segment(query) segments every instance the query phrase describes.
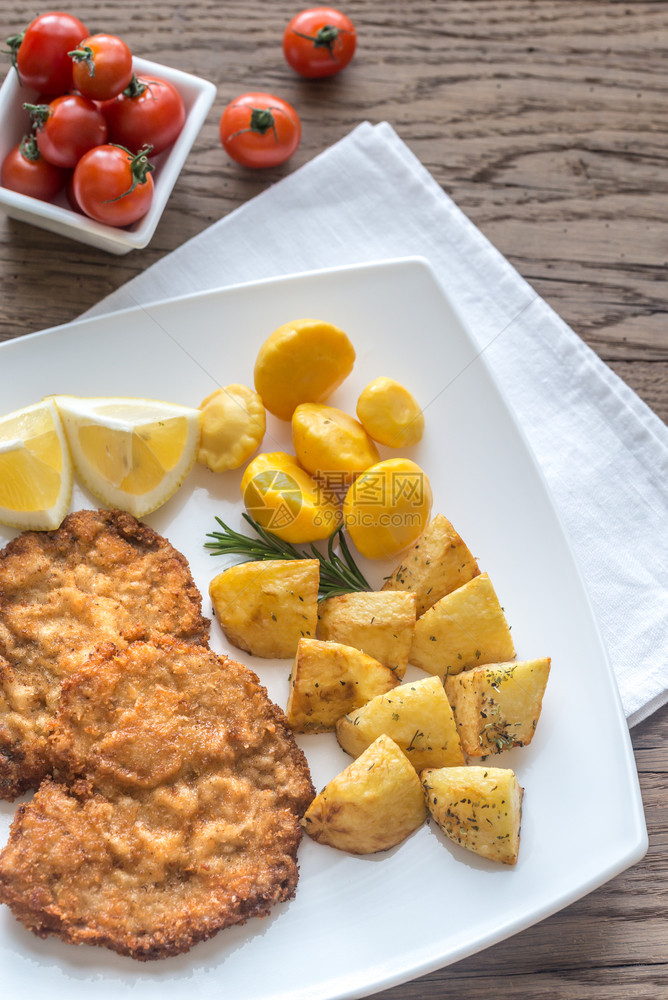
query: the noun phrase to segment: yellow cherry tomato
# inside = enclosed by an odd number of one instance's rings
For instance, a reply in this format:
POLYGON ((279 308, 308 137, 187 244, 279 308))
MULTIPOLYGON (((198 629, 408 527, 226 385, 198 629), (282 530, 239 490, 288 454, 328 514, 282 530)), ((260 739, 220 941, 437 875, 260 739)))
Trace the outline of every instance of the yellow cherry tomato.
POLYGON ((292 434, 295 451, 299 463, 311 474, 319 473, 326 476, 330 473, 344 473, 349 483, 352 475, 362 471, 380 460, 377 448, 360 423, 342 410, 322 404, 302 403, 295 409, 292 419, 292 434))
POLYGON ((343 523, 360 554, 372 559, 380 559, 394 556, 416 541, 428 524, 432 505, 432 493, 428 477, 416 463, 404 458, 396 458, 379 462, 363 472, 350 487, 343 503, 343 523))
POLYGON ((340 526, 341 514, 339 505, 331 495, 298 464, 295 457, 283 452, 261 453, 250 462, 245 471, 241 483, 241 493, 248 514, 262 527, 283 540, 294 544, 326 539, 340 526))
POLYGON ((281 326, 263 343, 257 356, 254 372, 255 387, 267 409, 281 419, 290 420, 297 405, 304 402, 323 402, 351 372, 355 359, 355 351, 348 337, 342 330, 330 323, 313 319, 301 319, 281 326))
POLYGON ((244 385, 232 384, 215 391, 200 403, 200 419, 201 435, 197 461, 216 472, 239 468, 253 453, 261 443, 266 427, 265 409, 259 395, 244 385))
POLYGON ((368 384, 359 397, 357 405, 357 416, 370 437, 383 445, 399 448, 408 447, 419 442, 424 432, 424 419, 421 409, 413 396, 404 386, 392 379, 380 376, 368 384))

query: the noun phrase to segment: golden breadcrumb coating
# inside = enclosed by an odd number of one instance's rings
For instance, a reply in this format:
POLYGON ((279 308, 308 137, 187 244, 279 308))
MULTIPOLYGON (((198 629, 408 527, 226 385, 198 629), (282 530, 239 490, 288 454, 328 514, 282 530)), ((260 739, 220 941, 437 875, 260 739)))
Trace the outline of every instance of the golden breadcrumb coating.
POLYGON ((66 517, 58 531, 27 532, 14 539, 0 553, 0 797, 9 799, 38 784, 51 770, 47 740, 63 680, 79 667, 98 643, 107 640, 122 646, 155 630, 196 643, 207 643, 209 622, 201 615, 201 596, 194 583, 186 559, 164 538, 126 512, 83 509, 66 517))
POLYGON ((65 681, 50 745, 58 781, 44 781, 31 803, 18 808, 8 844, 0 855, 0 901, 7 903, 21 922, 39 936, 55 934, 67 942, 103 945, 143 961, 181 953, 224 927, 267 914, 274 904, 293 897, 298 877, 296 854, 301 835, 299 820, 314 795, 306 759, 295 743, 282 712, 272 703, 255 675, 240 664, 206 649, 166 637, 155 637, 149 642, 136 642, 120 650, 108 643, 97 649, 80 671, 65 681))

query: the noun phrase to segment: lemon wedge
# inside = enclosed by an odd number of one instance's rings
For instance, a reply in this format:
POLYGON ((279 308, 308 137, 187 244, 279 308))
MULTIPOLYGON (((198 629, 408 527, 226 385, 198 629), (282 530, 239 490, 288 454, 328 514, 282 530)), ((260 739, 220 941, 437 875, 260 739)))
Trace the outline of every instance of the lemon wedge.
POLYGON ((0 417, 0 523, 21 529, 51 530, 59 527, 68 510, 72 488, 72 463, 57 409, 52 401, 46 400, 0 417))
POLYGON ((181 485, 194 462, 199 443, 200 431, 199 413, 197 409, 155 400, 125 397, 82 397, 59 395, 54 397, 65 431, 76 473, 86 487, 107 505, 128 511, 137 517, 142 517, 165 503, 181 485))

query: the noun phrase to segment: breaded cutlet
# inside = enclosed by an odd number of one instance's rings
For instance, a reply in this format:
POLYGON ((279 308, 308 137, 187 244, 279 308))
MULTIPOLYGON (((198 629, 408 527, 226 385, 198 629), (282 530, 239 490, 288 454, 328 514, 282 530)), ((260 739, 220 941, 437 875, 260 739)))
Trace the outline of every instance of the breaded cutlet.
POLYGON ((141 960, 162 958, 185 951, 225 927, 267 914, 274 904, 293 897, 298 877, 296 854, 301 835, 299 820, 314 795, 306 759, 296 744, 284 717, 250 669, 212 651, 163 636, 118 650, 108 643, 94 652, 85 666, 64 683, 51 744, 57 781, 45 780, 31 802, 18 808, 8 843, 0 855, 0 901, 7 903, 20 921, 38 936, 56 935, 68 942, 100 945, 141 960))
POLYGON ((58 530, 43 532, 26 532, 12 540, 0 553, 0 798, 10 799, 36 785, 52 771, 47 739, 63 680, 76 670, 100 641, 111 641, 120 646, 156 631, 199 644, 208 642, 209 621, 201 615, 201 596, 194 583, 186 559, 161 536, 126 512, 112 510, 81 510, 67 516, 58 530))

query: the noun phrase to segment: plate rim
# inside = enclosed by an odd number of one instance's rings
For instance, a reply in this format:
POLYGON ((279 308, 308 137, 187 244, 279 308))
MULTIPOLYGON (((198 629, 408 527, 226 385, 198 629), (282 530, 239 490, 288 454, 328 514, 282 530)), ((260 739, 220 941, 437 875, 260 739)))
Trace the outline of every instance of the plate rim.
MULTIPOLYGON (((648 850, 648 837, 633 750, 615 676, 599 624, 595 616, 588 588, 559 511, 555 504, 545 475, 512 406, 489 365, 484 350, 478 347, 462 314, 448 294, 428 258, 419 254, 346 265, 327 267, 246 281, 135 304, 110 312, 81 317, 0 343, 0 357, 6 349, 25 344, 35 339, 114 317, 122 320, 124 314, 146 312, 175 303, 237 293, 248 289, 382 269, 419 268, 426 272, 438 293, 455 316, 475 355, 475 361, 485 369, 489 381, 509 417, 520 440, 545 500, 559 527, 560 540, 586 603, 587 619, 606 669, 616 715, 616 724, 622 738, 628 785, 634 795, 628 806, 633 819, 633 836, 629 832, 625 847, 608 865, 580 883, 576 889, 568 889, 542 906, 536 906, 528 913, 518 915, 484 936, 458 948, 454 954, 445 959, 435 955, 413 965, 402 974, 393 973, 335 993, 321 992, 308 994, 333 1000, 352 1000, 414 980, 491 947, 540 922, 592 892, 640 860, 648 850)), ((337 976, 327 981, 335 986, 337 976)), ((277 1000, 287 994, 275 994, 277 1000)))

